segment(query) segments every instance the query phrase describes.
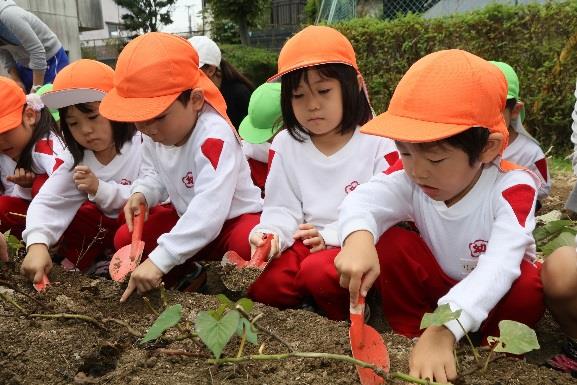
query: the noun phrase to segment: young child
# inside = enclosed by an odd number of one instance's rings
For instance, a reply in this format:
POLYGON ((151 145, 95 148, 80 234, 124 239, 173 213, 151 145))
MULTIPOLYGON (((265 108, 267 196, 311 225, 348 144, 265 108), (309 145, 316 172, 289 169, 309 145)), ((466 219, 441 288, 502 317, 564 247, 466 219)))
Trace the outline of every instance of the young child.
POLYGON ((136 288, 140 294, 159 286, 164 275, 168 288, 178 283, 192 266, 193 260, 199 258, 220 260, 226 251, 233 250, 248 260, 250 256, 250 248, 247 241, 249 232, 258 222, 262 204, 259 190, 250 179, 250 170, 234 128, 226 116, 226 104, 217 88, 198 67, 198 57, 193 47, 184 39, 169 34, 156 32, 143 35, 131 41, 120 54, 115 71, 114 88, 104 98, 100 107, 100 113, 111 120, 135 122, 138 130, 144 134, 143 164, 138 179, 132 185, 132 193, 124 209, 127 224, 120 228, 115 237, 116 248, 129 244, 134 214, 147 215, 143 231, 143 240, 146 244, 143 258, 148 257, 131 275, 128 286, 121 299, 125 301, 136 288), (169 198, 172 205, 156 206, 169 198), (146 207, 143 214, 139 208, 142 203, 146 207))
POLYGON ((268 159, 271 142, 274 137, 282 127, 282 121, 280 101, 281 87, 279 82, 263 84, 256 89, 251 96, 248 108, 248 114, 241 123, 239 129, 239 133, 242 139, 243 152, 247 158, 251 171, 251 177, 255 185, 260 188, 264 197, 264 189, 268 171, 268 159))
POLYGON ((2 194, 0 198, 0 231, 4 232, 10 229, 12 234, 20 238, 25 225, 26 213, 30 201, 36 194, 49 175, 53 173, 62 162, 61 156, 64 152, 64 146, 59 136, 55 133, 57 129, 54 121, 47 108, 44 107, 39 96, 34 94, 26 96, 20 87, 12 80, 5 77, 0 77, 0 167, 2 194))
MULTIPOLYGON (((385 174, 379 174, 347 196, 339 210, 339 232, 344 246, 335 261, 342 286, 349 289, 351 306, 356 306, 359 294, 364 296, 377 279, 385 315, 394 331, 410 337, 419 336, 421 316, 443 304, 449 304, 452 310, 461 309, 460 322, 466 331, 481 330, 483 336, 498 335, 498 321, 505 319, 515 320, 533 326, 543 314, 543 297, 538 265, 534 265, 535 245, 532 233, 535 224, 534 211, 538 177, 499 158, 507 143, 508 132, 502 114, 506 102, 507 84, 501 72, 487 61, 462 50, 447 50, 430 54, 413 64, 397 86, 387 111, 361 128, 364 133, 395 139, 402 161, 385 174), (392 226, 404 220, 414 221, 419 233, 392 226)), ((411 375, 444 383, 456 377, 456 366, 453 351, 454 344, 465 335, 455 320, 441 326, 431 326, 424 331, 412 351, 409 365, 411 375)))
POLYGON ((102 258, 102 273, 107 274, 108 260, 102 256, 113 249, 113 237, 119 225, 117 219, 120 211, 130 194, 130 184, 137 178, 141 161, 141 135, 135 135, 135 125, 110 121, 100 115, 98 110, 100 102, 106 93, 112 89, 114 71, 108 65, 92 60, 83 59, 70 64, 56 76, 52 91, 42 96, 47 107, 59 109, 61 117, 61 129, 70 155, 66 157, 63 165, 50 177, 29 207, 23 239, 27 246, 27 253, 21 267, 22 273, 35 283, 51 270, 52 262, 48 249, 58 244, 58 255, 64 258, 61 263, 65 268, 91 272, 95 270, 97 258, 102 258))
POLYGON ((338 276, 333 264, 340 243, 337 234, 337 209, 346 195, 377 173, 381 173, 399 158, 392 140, 360 134, 359 127, 373 117, 363 78, 359 72, 353 47, 344 35, 332 28, 321 26, 309 26, 289 39, 281 51, 278 61, 278 73, 270 80, 282 77, 281 106, 285 129, 273 139, 271 167, 266 183, 266 196, 260 223, 251 233, 250 241, 253 249, 262 243, 262 233, 273 233, 275 238, 269 258, 274 258, 249 290, 250 297, 257 301, 280 308, 297 307, 312 299, 319 310, 330 319, 342 320, 348 316, 348 294, 338 283, 338 276))
POLYGON ((519 98, 519 89, 520 89, 518 76, 512 67, 506 63, 492 61, 491 63, 497 66, 505 76, 508 84, 507 100, 505 109, 503 115, 508 128, 509 136, 509 143, 503 153, 503 159, 507 160, 513 163, 527 168, 543 179, 537 195, 537 211, 541 206, 540 201, 548 196, 551 188, 551 183, 546 158, 540 146, 539 142, 530 135, 522 124, 525 116, 525 110, 523 102, 519 98))

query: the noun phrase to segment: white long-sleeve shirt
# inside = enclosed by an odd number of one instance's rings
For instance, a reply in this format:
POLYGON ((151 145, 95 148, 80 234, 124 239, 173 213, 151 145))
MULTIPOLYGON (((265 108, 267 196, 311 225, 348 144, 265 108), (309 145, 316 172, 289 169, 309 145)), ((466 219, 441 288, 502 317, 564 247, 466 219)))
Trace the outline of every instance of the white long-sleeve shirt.
MULTIPOLYGON (((32 151, 32 162, 31 171, 37 175, 46 174, 49 176, 63 163, 63 159, 68 153, 62 141, 55 135, 51 133, 48 138, 44 137, 37 141, 32 151)), ((8 196, 22 198, 20 199, 31 200, 31 188, 24 188, 7 180, 6 177, 14 174, 17 163, 7 155, 0 154, 0 162, 2 182, 4 186, 5 190, 3 194, 8 196)))
POLYGON ((272 232, 278 235, 282 252, 293 244, 293 235, 298 229, 299 224, 308 223, 314 225, 319 231, 327 246, 339 246, 337 226, 338 213, 337 209, 347 194, 352 191, 359 185, 369 180, 374 174, 383 172, 399 158, 395 143, 389 139, 363 134, 357 129, 349 141, 341 149, 331 156, 326 156, 308 139, 303 142, 299 142, 292 138, 286 130, 279 133, 273 141, 271 149, 273 156, 265 187, 265 200, 260 222, 252 232, 272 232))
POLYGON ((205 103, 191 135, 183 146, 167 146, 153 141, 145 135, 143 158, 139 179, 133 184, 132 193, 140 192, 145 195, 148 206, 152 207, 169 198, 174 206, 180 218, 170 232, 162 235, 158 240, 158 245, 148 256, 158 268, 165 273, 193 256, 212 241, 217 238, 225 221, 247 213, 258 213, 263 208, 259 190, 251 181, 249 167, 239 142, 228 123, 209 105, 205 103))
MULTIPOLYGON (((450 277, 459 281, 447 294, 438 300, 438 305, 449 304, 453 310, 462 309, 459 320, 467 331, 477 331, 488 314, 509 290, 514 282, 520 275, 520 265, 523 259, 533 260, 535 255, 535 244, 532 234, 535 225, 534 210, 537 178, 524 170, 501 172, 495 164, 485 168, 473 188, 460 200, 448 208, 444 202, 431 199, 408 177, 403 169, 389 175, 379 174, 347 196, 339 210, 339 228, 341 240, 345 240, 348 235, 357 230, 366 230, 372 233, 376 242, 385 231, 400 221, 414 221, 423 239, 432 252, 442 270, 450 277)), ((464 335, 456 321, 452 321, 446 324, 458 340, 464 335)))
POLYGON ((82 164, 88 167, 99 180, 98 189, 94 196, 78 190, 73 179, 73 157, 69 154, 64 158, 64 162, 44 184, 29 206, 27 213, 26 228, 23 233, 23 240, 28 245, 40 243, 50 246, 57 242, 73 220, 78 210, 87 199, 93 202, 103 214, 111 218, 116 218, 130 195, 132 182, 137 179, 142 157, 142 135, 138 133, 131 140, 124 143, 120 151, 108 164, 104 165, 99 162, 92 151, 85 149, 82 164))
POLYGON ((527 168, 533 172, 543 180, 538 190, 538 199, 540 200, 546 198, 549 194, 551 187, 551 182, 547 164, 546 158, 541 148, 536 141, 520 133, 513 142, 510 142, 503 152, 503 159, 527 168))

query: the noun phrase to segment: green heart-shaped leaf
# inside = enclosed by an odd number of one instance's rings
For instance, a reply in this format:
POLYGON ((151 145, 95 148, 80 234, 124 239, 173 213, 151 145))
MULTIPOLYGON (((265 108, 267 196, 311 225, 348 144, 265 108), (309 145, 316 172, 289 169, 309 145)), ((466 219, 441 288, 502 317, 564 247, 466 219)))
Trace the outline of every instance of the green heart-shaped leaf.
POLYGON ((436 308, 433 313, 425 313, 421 321, 420 328, 423 329, 427 328, 433 325, 440 326, 452 320, 455 320, 459 318, 461 314, 461 310, 451 311, 450 307, 447 303, 436 308))
POLYGON ((182 306, 178 303, 167 308, 159 315, 157 319, 140 342, 145 343, 156 339, 162 335, 166 330, 176 325, 180 320, 182 316, 182 306))
POLYGON ((207 312, 203 311, 198 313, 195 322, 195 329, 197 334, 217 359, 220 358, 223 349, 235 333, 237 331, 240 319, 240 315, 238 311, 228 311, 221 319, 217 320, 207 312))
POLYGON ((251 324, 246 318, 241 318, 238 327, 237 332, 236 332, 239 337, 242 337, 243 331, 244 328, 246 331, 246 340, 254 345, 258 345, 258 337, 257 332, 251 324))
POLYGON ((253 301, 247 298, 242 298, 236 302, 236 305, 240 305, 246 313, 250 313, 252 310, 254 306, 254 305, 253 301))
POLYGON ((545 245, 541 247, 541 250, 545 256, 549 255, 555 250, 560 247, 565 246, 573 246, 575 242, 575 234, 568 231, 564 231, 552 240, 545 245))
POLYGON ((494 350, 497 352, 509 353, 518 355, 526 353, 540 348, 536 334, 534 330, 522 323, 509 320, 504 320, 499 323, 500 337, 489 337, 488 340, 491 343, 498 343, 494 350))

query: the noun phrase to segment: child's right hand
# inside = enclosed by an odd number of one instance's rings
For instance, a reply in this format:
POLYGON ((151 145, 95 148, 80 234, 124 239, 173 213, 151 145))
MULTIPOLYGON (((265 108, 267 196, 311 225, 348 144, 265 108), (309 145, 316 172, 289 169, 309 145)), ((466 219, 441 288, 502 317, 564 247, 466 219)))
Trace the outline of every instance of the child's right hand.
POLYGON ((30 171, 26 170, 22 168, 16 168, 13 175, 7 176, 7 180, 24 188, 31 188, 34 180, 36 176, 36 174, 30 171))
POLYGON ((340 276, 340 283, 341 287, 349 289, 350 299, 351 306, 356 306, 358 300, 359 294, 366 297, 369 290, 380 273, 380 265, 372 233, 362 230, 353 232, 347 237, 341 250, 335 259, 334 264, 340 276))
POLYGON ((52 267, 52 260, 46 245, 38 243, 39 244, 33 244, 28 247, 27 253, 21 265, 21 274, 34 283, 40 282, 44 274, 48 274, 52 267))
MULTIPOLYGON (((257 248, 263 245, 264 243, 263 237, 263 233, 256 232, 251 235, 249 240, 251 248, 251 257, 253 256, 257 248)), ((279 256, 279 252, 280 250, 278 236, 277 234, 270 232, 268 233, 273 235, 273 238, 271 242, 271 249, 267 260, 273 259, 279 256)))
POLYGON ((124 207, 124 212, 126 223, 130 232, 134 231, 133 230, 133 217, 140 214, 140 205, 143 204, 145 208, 144 217, 145 222, 148 218, 148 213, 149 209, 144 194, 140 193, 133 193, 129 198, 126 203, 124 207))

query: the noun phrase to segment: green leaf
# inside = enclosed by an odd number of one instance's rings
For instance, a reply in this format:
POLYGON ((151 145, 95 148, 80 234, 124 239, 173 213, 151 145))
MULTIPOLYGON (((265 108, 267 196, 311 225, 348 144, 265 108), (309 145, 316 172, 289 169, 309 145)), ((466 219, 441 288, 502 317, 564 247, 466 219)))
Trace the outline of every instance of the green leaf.
POLYGON ((228 308, 233 309, 234 309, 234 303, 223 294, 218 294, 217 297, 217 299, 221 305, 223 305, 228 308))
POLYGON ((461 310, 451 311, 450 307, 447 303, 436 308, 433 313, 426 313, 423 317, 421 321, 420 328, 423 329, 433 325, 440 326, 452 320, 455 320, 459 318, 461 314, 461 310))
POLYGON ((501 352, 514 354, 518 355, 526 353, 540 348, 536 334, 534 330, 522 323, 509 320, 502 320, 499 324, 500 337, 488 337, 489 344, 498 343, 494 350, 496 352, 501 352))
POLYGON ((246 313, 250 313, 252 310, 254 306, 254 305, 253 301, 247 298, 242 298, 236 302, 236 305, 240 305, 246 313))
POLYGON ((251 324, 246 318, 241 318, 236 332, 239 337, 242 337, 243 331, 244 328, 246 331, 246 340, 254 345, 258 345, 258 337, 257 332, 251 324))
POLYGON ((156 339, 162 335, 166 330, 176 325, 181 320, 182 314, 182 306, 178 303, 167 308, 159 315, 157 319, 148 331, 141 341, 141 343, 145 343, 156 339))
POLYGON ((575 234, 567 231, 562 233, 542 247, 541 250, 545 256, 549 255, 555 250, 560 247, 565 246, 574 246, 575 242, 575 234))
POLYGON ((572 225, 574 223, 570 220, 557 220, 548 223, 535 229, 533 233, 536 242, 540 242, 554 235, 561 233, 563 229, 572 225))
POLYGON ((207 312, 199 312, 195 321, 195 329, 198 335, 205 344, 217 359, 220 358, 223 349, 235 333, 237 331, 240 319, 239 311, 233 310, 227 312, 221 319, 217 320, 207 312))
POLYGON ((18 254, 19 250, 24 247, 24 243, 19 239, 15 236, 11 234, 11 230, 9 229, 3 234, 6 241, 8 251, 8 255, 10 259, 14 259, 18 254))

